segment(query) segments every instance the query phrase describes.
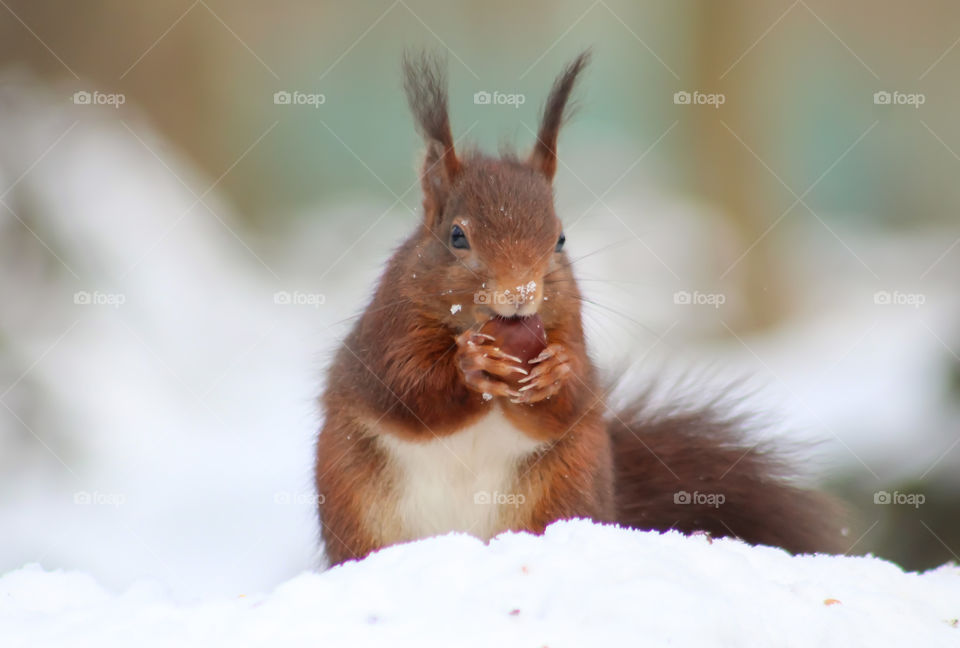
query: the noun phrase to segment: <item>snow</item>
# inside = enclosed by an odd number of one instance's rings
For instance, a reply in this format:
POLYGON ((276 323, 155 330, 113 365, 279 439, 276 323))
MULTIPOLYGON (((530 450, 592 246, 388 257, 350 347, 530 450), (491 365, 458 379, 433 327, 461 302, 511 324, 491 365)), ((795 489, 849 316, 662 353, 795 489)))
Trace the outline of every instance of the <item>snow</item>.
MULTIPOLYGON (((88 119, 76 124, 10 194, 37 206, 37 228, 78 276, 40 271, 32 278, 19 271, 14 235, 36 242, 17 222, 0 221, 0 243, 10 242, 0 255, 0 288, 15 307, 0 309, 0 337, 11 341, 13 370, 3 384, 11 411, 0 406, 0 574, 29 562, 88 571, 110 588, 122 589, 141 576, 159 578, 179 596, 221 595, 241 587, 267 589, 317 564, 316 507, 311 479, 311 455, 318 422, 315 403, 324 352, 343 333, 332 326, 350 312, 334 282, 318 287, 271 258, 268 269, 259 263, 259 245, 235 239, 236 217, 212 192, 201 205, 178 177, 200 194, 208 184, 162 145, 143 121, 130 117, 126 127, 105 120, 88 119), (77 304, 74 294, 97 291, 125 296, 123 305, 77 304), (178 175, 174 176, 139 140, 153 148, 178 175), (31 396, 47 417, 30 417, 31 396)), ((73 122, 52 100, 1 83, 5 111, 0 136, 12 144, 0 154, 36 160, 73 122)), ((61 268, 38 243, 24 249, 61 268)))
POLYGON ((155 582, 138 582, 119 595, 107 591, 87 574, 46 570, 34 564, 0 577, 0 639, 6 648, 58 646, 254 646, 390 645, 395 646, 588 646, 617 645, 839 647, 923 646, 929 648, 960 645, 960 567, 946 566, 921 574, 905 573, 893 564, 871 557, 791 556, 778 549, 749 546, 739 541, 641 532, 578 520, 555 523, 541 536, 506 533, 486 544, 470 536, 455 534, 388 548, 363 560, 318 573, 304 572, 265 594, 241 592, 188 605, 176 604, 155 582))

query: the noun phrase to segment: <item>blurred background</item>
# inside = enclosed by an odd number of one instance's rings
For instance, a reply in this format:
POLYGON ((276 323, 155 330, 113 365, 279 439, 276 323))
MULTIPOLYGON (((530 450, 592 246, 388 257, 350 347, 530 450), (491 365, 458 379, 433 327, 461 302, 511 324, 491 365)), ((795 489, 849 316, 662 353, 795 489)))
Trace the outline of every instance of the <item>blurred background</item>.
POLYGON ((419 217, 417 170, 420 148, 400 89, 399 58, 406 48, 438 50, 448 58, 453 134, 492 152, 505 143, 530 147, 540 105, 556 73, 583 48, 593 47, 594 60, 579 91, 579 112, 562 133, 556 193, 570 251, 589 300, 585 314, 593 354, 608 371, 629 366, 627 393, 653 378, 703 394, 740 379, 776 437, 805 444, 804 478, 843 497, 854 512, 849 534, 850 554, 874 553, 916 570, 958 560, 960 548, 960 300, 955 289, 960 272, 960 88, 960 6, 949 2, 637 2, 617 0, 535 2, 404 0, 366 2, 177 0, 160 2, 1 0, 0 22, 0 573, 34 560, 48 568, 83 569, 116 589, 145 579, 182 597, 264 590, 319 562, 310 469, 324 366, 366 301, 382 265, 419 217))

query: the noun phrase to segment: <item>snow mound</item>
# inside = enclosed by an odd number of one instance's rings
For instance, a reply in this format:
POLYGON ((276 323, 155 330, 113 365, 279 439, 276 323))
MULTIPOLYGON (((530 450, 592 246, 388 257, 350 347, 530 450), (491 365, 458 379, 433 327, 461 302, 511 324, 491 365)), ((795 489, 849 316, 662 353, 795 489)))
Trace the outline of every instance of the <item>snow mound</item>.
POLYGON ((591 646, 616 645, 731 646, 960 646, 960 567, 947 565, 923 574, 906 573, 893 564, 873 557, 791 556, 777 549, 751 546, 732 540, 639 532, 577 520, 555 523, 540 537, 522 533, 503 534, 488 544, 459 533, 389 548, 363 560, 318 573, 303 573, 265 595, 246 594, 185 604, 174 602, 157 583, 140 582, 119 596, 107 592, 85 573, 48 571, 31 564, 0 578, 0 644, 6 647, 85 646, 328 646, 344 645, 439 646, 591 646))

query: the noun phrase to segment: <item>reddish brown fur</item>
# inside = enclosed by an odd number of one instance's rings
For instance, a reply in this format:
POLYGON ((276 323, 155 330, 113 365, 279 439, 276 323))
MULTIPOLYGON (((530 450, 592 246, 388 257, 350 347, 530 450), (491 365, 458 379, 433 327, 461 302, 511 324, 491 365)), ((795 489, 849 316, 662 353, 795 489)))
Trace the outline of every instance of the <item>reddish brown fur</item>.
POLYGON ((651 408, 641 397, 610 420, 609 426, 614 452, 617 522, 629 527, 654 530, 675 529, 685 532, 703 531, 716 536, 736 536, 752 544, 779 546, 793 553, 833 552, 842 551, 842 536, 836 524, 841 514, 838 504, 823 494, 798 488, 790 483, 791 470, 783 454, 769 443, 750 443, 745 432, 750 426, 743 416, 722 415, 722 407, 714 405, 667 410, 651 408), (675 498, 680 493, 723 496, 724 502, 717 506, 693 503, 678 504, 675 498))
POLYGON ((515 486, 526 502, 500 521, 500 527, 538 532, 555 519, 584 517, 644 528, 706 529, 718 535, 739 534, 751 541, 776 543, 796 551, 816 548, 817 532, 801 531, 789 515, 801 513, 805 525, 815 513, 813 496, 780 485, 764 455, 749 452, 723 481, 718 476, 744 451, 728 427, 706 423, 708 416, 645 423, 631 413, 628 425, 606 427, 595 371, 586 351, 580 311, 580 294, 565 253, 553 251, 562 227, 554 212, 551 181, 556 168, 556 138, 574 82, 588 59, 583 54, 557 79, 546 104, 537 144, 527 162, 511 157, 496 159, 475 153, 457 157, 447 112, 443 68, 431 58, 404 61, 409 102, 427 146, 423 170, 424 220, 390 260, 372 300, 334 358, 322 400, 326 419, 317 444, 316 485, 321 498, 320 514, 327 555, 334 564, 409 538, 397 513, 396 484, 381 442, 384 435, 414 445, 452 435, 486 417, 496 406, 521 433, 546 445, 517 465, 515 486), (478 349, 463 341, 463 332, 478 329, 491 310, 473 299, 478 292, 503 290, 529 279, 536 282, 536 294, 528 298, 542 318, 554 357, 543 359, 544 374, 514 403, 514 396, 486 400, 465 375, 465 362, 477 360, 478 349), (736 514, 724 523, 665 502, 682 484, 695 484, 704 474, 716 488, 737 493, 734 504, 722 511, 736 514), (679 480, 663 476, 656 459, 634 440, 636 433, 682 473, 679 480), (465 230, 471 249, 455 249, 449 244, 454 223, 465 230))

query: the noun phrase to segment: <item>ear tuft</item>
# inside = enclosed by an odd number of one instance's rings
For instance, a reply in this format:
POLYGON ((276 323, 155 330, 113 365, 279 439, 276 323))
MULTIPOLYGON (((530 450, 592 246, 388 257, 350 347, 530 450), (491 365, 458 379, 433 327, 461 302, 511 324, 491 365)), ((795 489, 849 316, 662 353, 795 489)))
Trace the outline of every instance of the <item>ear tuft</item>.
POLYGON ((571 110, 568 109, 568 100, 573 90, 579 75, 589 62, 591 54, 587 49, 571 62, 554 82, 543 110, 537 140, 529 160, 530 164, 540 171, 550 180, 554 177, 557 166, 557 155, 556 150, 559 131, 561 126, 570 115, 571 110))
POLYGON ((426 150, 421 179, 424 195, 425 217, 429 223, 438 219, 452 183, 459 173, 461 165, 456 155, 448 113, 446 70, 446 62, 438 56, 424 52, 413 54, 408 52, 404 55, 402 64, 406 96, 418 131, 425 138, 426 150))

